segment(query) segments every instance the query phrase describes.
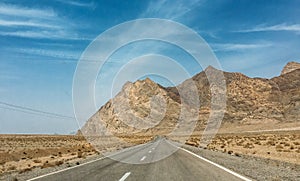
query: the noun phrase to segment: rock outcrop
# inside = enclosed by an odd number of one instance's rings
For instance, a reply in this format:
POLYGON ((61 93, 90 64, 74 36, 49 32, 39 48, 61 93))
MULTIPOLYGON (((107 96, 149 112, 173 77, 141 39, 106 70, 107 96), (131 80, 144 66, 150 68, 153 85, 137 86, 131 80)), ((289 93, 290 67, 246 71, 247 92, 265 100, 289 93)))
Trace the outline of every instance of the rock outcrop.
POLYGON ((289 62, 283 69, 281 73, 281 75, 291 72, 297 69, 300 69, 300 63, 294 62, 289 62))

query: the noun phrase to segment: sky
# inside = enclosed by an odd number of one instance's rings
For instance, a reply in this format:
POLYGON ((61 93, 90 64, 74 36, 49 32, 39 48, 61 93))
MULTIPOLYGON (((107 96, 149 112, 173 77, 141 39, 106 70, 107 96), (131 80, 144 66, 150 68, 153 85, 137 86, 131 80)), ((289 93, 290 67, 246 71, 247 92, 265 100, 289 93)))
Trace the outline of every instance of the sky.
MULTIPOLYGON (((208 44, 218 59, 223 70, 231 72, 240 72, 250 77, 256 77, 271 78, 279 75, 284 65, 290 61, 300 61, 300 0, 272 0, 268 1, 250 0, 237 1, 231 0, 216 0, 212 1, 204 0, 169 1, 165 0, 150 1, 130 0, 132 1, 116 0, 109 1, 84 0, 1 0, 0 6, 0 133, 50 133, 67 134, 76 131, 79 127, 74 114, 72 98, 73 77, 79 60, 84 51, 93 40, 108 29, 125 22, 143 18, 159 18, 178 22, 196 31, 208 44)), ((190 57, 176 47, 160 42, 145 41, 131 44, 121 49, 102 67, 104 75, 99 74, 95 85, 96 93, 95 97, 97 101, 96 106, 100 107, 109 99, 109 95, 104 93, 108 85, 112 80, 105 77, 110 75, 124 65, 127 59, 151 53, 169 56, 175 59, 187 69, 191 76, 203 70, 194 66, 190 57)), ((153 79, 162 85, 170 86, 184 81, 179 77, 174 84, 163 78, 154 76, 153 79)), ((151 63, 157 66, 159 62, 151 63)), ((143 65, 138 67, 143 69, 143 65)))

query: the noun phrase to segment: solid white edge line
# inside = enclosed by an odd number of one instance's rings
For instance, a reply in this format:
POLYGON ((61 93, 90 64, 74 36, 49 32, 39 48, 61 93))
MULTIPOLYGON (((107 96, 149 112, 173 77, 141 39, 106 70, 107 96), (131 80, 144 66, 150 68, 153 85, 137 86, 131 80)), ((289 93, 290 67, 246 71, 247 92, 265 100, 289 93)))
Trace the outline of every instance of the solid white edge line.
POLYGON ((122 178, 119 179, 119 181, 123 181, 127 179, 126 178, 132 173, 130 172, 125 173, 122 177, 122 178))
POLYGON ((213 165, 233 175, 245 181, 252 181, 252 180, 241 175, 233 171, 222 166, 207 159, 190 151, 185 149, 172 144, 173 143, 169 143, 172 145, 192 155, 196 157, 213 165))
POLYGON ((110 155, 105 156, 85 163, 79 164, 81 165, 76 165, 72 167, 70 167, 63 169, 53 172, 52 172, 39 176, 26 180, 27 181, 32 181, 45 177, 56 174, 62 172, 72 169, 86 165, 94 162, 102 160, 109 157, 117 155, 122 153, 128 149, 135 147, 138 147, 148 145, 146 144, 140 144, 142 145, 138 145, 131 147, 129 147, 124 149, 119 152, 113 153, 110 155))
POLYGON ((141 161, 145 160, 146 156, 143 156, 140 161, 141 161))
POLYGON ((34 181, 34 180, 42 178, 48 176, 62 172, 75 168, 89 164, 103 159, 107 157, 102 157, 100 158, 99 158, 95 160, 90 161, 82 164, 73 166, 74 167, 69 167, 64 169, 49 173, 36 177, 26 180, 28 181, 34 181))

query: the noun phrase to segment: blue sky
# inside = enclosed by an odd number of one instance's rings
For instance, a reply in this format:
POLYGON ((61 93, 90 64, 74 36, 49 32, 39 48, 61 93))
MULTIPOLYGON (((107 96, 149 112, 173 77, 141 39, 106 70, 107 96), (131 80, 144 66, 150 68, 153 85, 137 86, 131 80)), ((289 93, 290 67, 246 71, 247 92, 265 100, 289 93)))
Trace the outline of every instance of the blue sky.
MULTIPOLYGON (((195 30, 206 40, 213 50, 225 71, 236 72, 241 72, 251 77, 259 77, 270 78, 279 75, 282 68, 289 61, 300 61, 300 2, 296 0, 258 1, 249 0, 237 1, 224 0, 207 1, 203 0, 181 1, 143 1, 137 0, 125 1, 57 0, 48 1, 44 0, 19 1, 13 0, 1 0, 0 5, 0 101, 0 133, 69 133, 78 129, 77 121, 68 117, 74 117, 72 102, 72 81, 78 60, 85 49, 99 34, 110 28, 123 22, 140 18, 160 18, 172 20, 183 24, 195 30), (29 110, 20 109, 3 103, 7 103, 52 113, 63 115, 66 117, 56 117, 42 113, 38 115, 29 110)), ((178 61, 186 66, 192 76, 202 70, 196 69, 186 56, 176 55, 173 50, 169 55, 173 55, 178 61)), ((107 72, 121 65, 122 60, 117 59, 104 66, 107 72)), ((98 85, 96 98, 101 98, 102 85, 98 85)), ((141 47, 154 47, 149 42, 145 42, 141 47)), ((98 103, 100 107, 107 97, 102 97, 102 101, 98 103)), ((156 79, 162 84, 167 83, 162 80, 156 79)), ((154 52, 160 52, 155 48, 154 52)))

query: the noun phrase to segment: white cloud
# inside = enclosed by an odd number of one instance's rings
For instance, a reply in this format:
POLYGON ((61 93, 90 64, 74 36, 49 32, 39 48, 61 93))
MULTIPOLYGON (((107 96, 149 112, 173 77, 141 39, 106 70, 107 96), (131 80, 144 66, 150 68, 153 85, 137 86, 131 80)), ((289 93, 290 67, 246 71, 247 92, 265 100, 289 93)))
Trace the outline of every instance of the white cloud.
POLYGON ((44 56, 57 58, 62 59, 75 59, 77 60, 80 56, 80 52, 76 51, 64 50, 48 50, 44 49, 28 48, 22 48, 18 49, 15 49, 16 52, 23 53, 27 54, 34 55, 44 56))
POLYGON ((57 16, 55 12, 51 9, 33 9, 31 8, 18 6, 5 4, 0 4, 0 14, 3 15, 9 16, 20 17, 24 18, 25 17, 30 18, 34 18, 47 19, 52 18, 57 16))
POLYGON ((158 0, 160 1, 151 1, 148 6, 145 12, 145 13, 142 14, 141 17, 156 17, 170 19, 174 20, 184 15, 190 11, 198 5, 200 5, 199 4, 201 0, 192 0, 182 1, 178 0, 174 1, 162 0, 158 0))
POLYGON ((12 20, 6 20, 0 19, 0 26, 13 27, 21 27, 19 26, 26 27, 32 27, 47 28, 56 29, 61 28, 60 26, 56 25, 50 24, 39 22, 28 21, 24 21, 16 20, 18 21, 12 20))
POLYGON ((254 49, 258 49, 270 47, 273 45, 269 43, 259 43, 257 44, 212 44, 211 46, 214 51, 241 51, 254 49))
POLYGON ((0 35, 5 36, 11 36, 27 38, 44 39, 63 39, 80 40, 87 40, 87 38, 80 38, 75 34, 71 34, 71 32, 67 32, 62 30, 53 31, 45 30, 30 30, 28 31, 21 31, 7 32, 3 32, 5 31, 0 32, 0 35))
POLYGON ((68 19, 58 16, 56 12, 51 9, 45 9, 31 8, 24 6, 16 5, 12 5, 0 3, 0 15, 3 15, 0 20, 0 24, 1 28, 0 35, 5 36, 10 36, 27 38, 44 39, 63 39, 82 40, 87 39, 79 37, 75 31, 76 26, 73 25, 68 19))
POLYGON ((300 24, 288 24, 282 23, 284 24, 280 24, 271 26, 264 26, 260 25, 255 27, 251 29, 248 29, 236 31, 235 32, 247 33, 248 32, 256 32, 273 31, 289 31, 296 32, 300 33, 300 24))
POLYGON ((82 2, 78 1, 64 0, 57 0, 58 2, 74 6, 80 7, 95 8, 96 4, 93 2, 82 2))

